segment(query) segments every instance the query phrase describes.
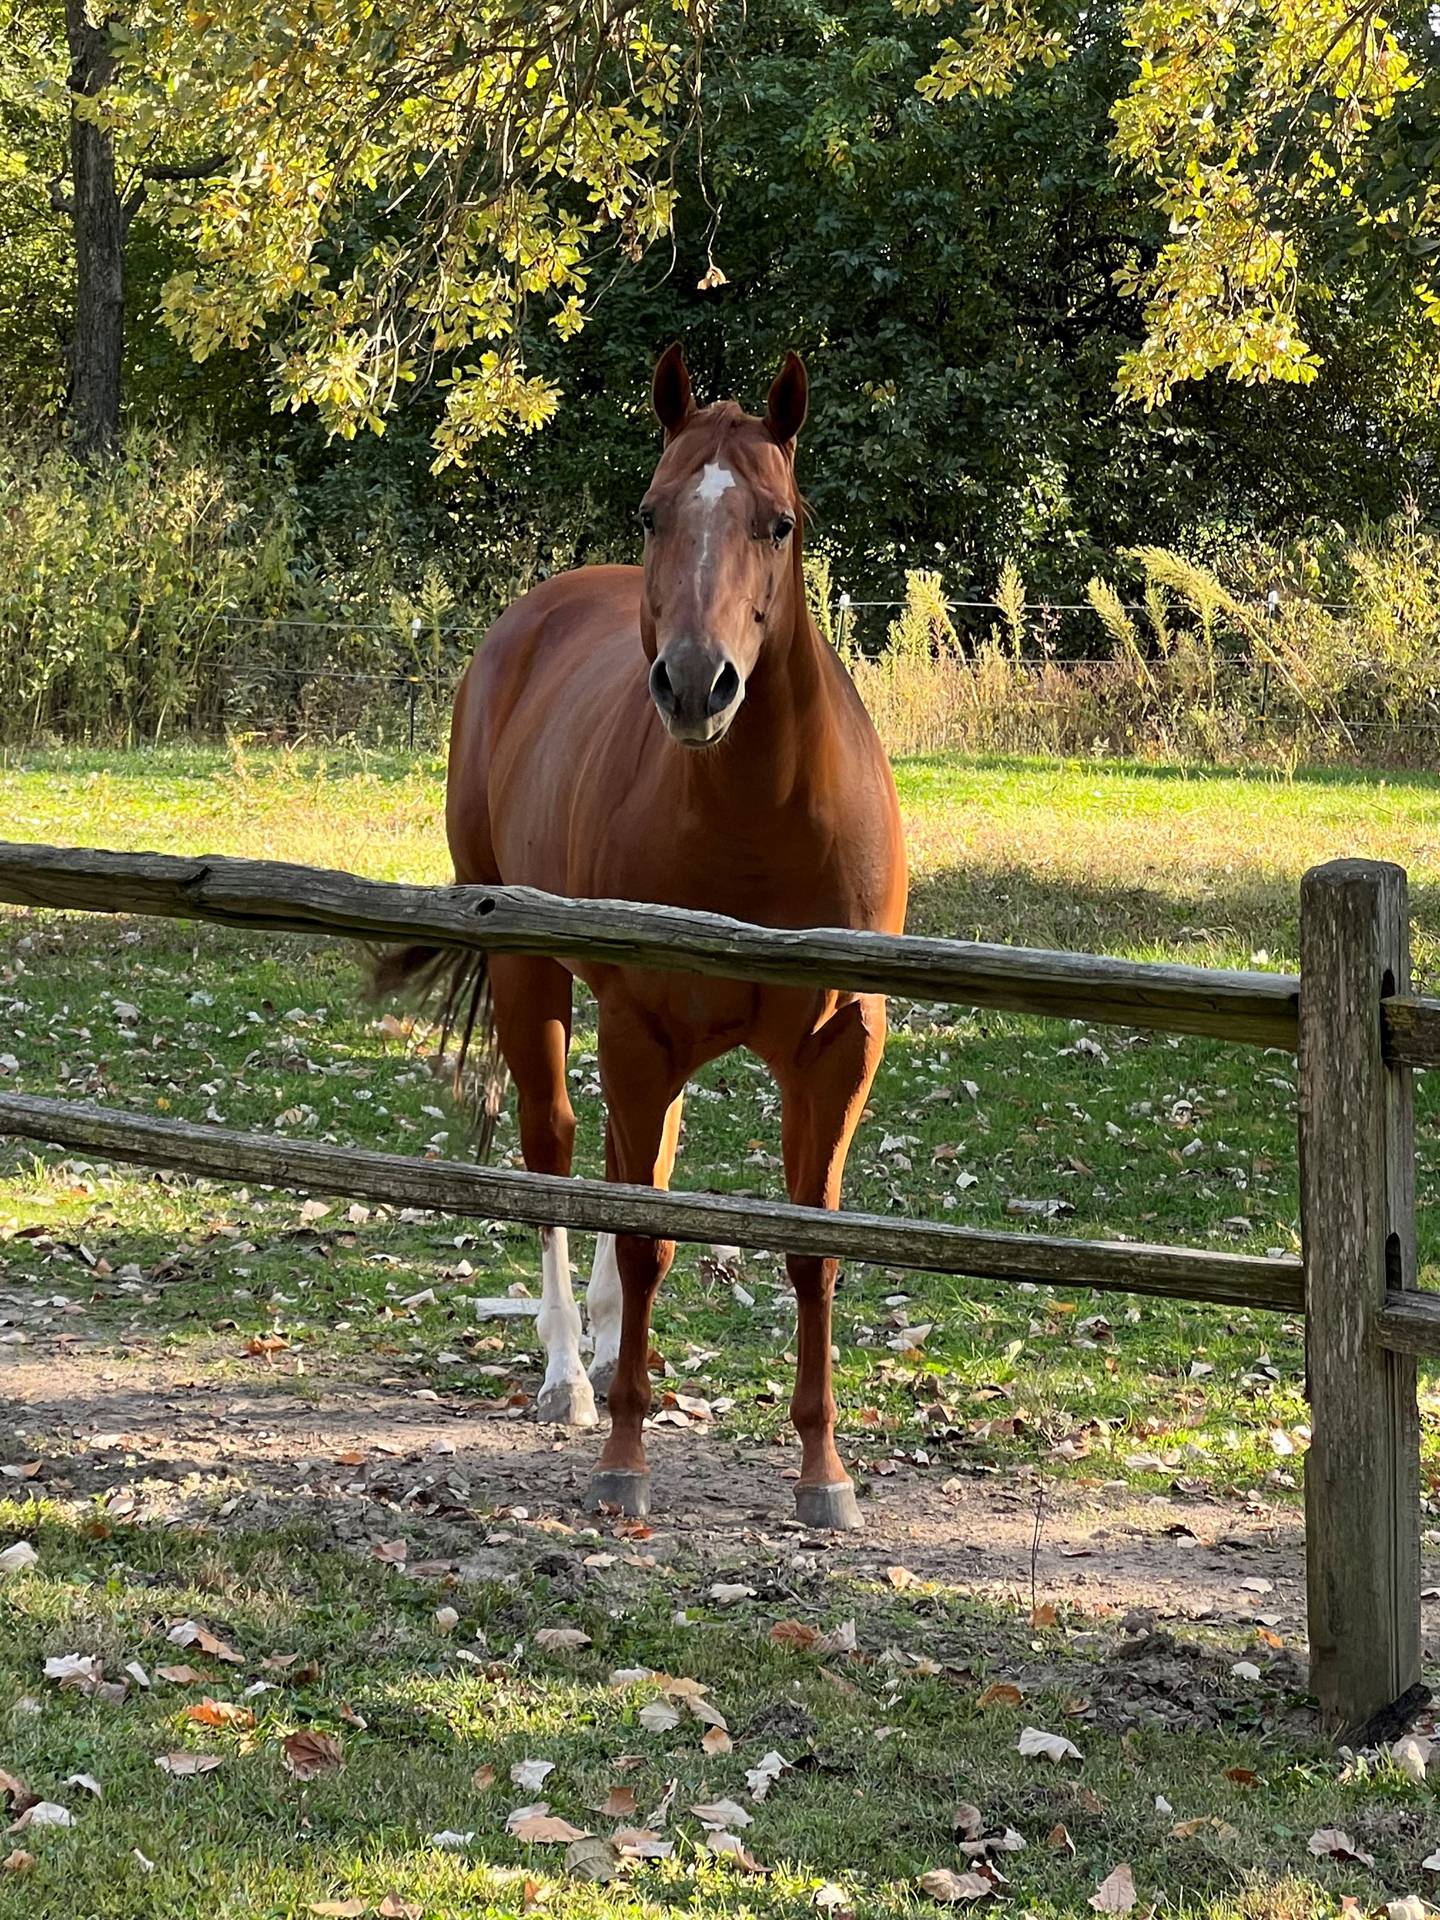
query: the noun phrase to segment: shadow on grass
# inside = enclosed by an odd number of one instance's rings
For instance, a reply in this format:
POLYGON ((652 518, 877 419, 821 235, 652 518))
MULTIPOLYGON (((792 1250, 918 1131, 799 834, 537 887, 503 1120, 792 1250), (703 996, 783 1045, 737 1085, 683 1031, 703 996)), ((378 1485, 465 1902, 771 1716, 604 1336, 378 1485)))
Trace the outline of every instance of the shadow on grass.
MULTIPOLYGON (((1198 871, 1167 872, 1163 880, 1103 884, 1058 877, 1025 864, 950 866, 919 874, 912 881, 906 931, 916 934, 1104 954, 1167 958, 1192 964, 1297 969, 1299 946, 1299 879, 1227 860, 1224 847, 1217 847, 1214 862, 1198 871)), ((1411 881, 1411 922, 1424 959, 1440 936, 1440 886, 1411 881)))

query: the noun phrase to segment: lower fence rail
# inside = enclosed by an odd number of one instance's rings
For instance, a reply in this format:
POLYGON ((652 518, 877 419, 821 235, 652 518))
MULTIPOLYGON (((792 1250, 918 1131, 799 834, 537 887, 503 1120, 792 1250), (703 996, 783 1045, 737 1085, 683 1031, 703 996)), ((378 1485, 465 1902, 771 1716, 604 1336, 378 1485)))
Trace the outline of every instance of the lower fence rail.
POLYGON ((737 1196, 661 1192, 656 1189, 346 1148, 19 1095, 0 1095, 0 1134, 27 1137, 108 1159, 158 1166, 217 1180, 327 1193, 477 1217, 855 1260, 886 1266, 1003 1281, 1118 1290, 1295 1314, 1302 1306, 1301 1261, 1291 1257, 1269 1259, 1221 1251, 999 1231, 807 1207, 737 1196))

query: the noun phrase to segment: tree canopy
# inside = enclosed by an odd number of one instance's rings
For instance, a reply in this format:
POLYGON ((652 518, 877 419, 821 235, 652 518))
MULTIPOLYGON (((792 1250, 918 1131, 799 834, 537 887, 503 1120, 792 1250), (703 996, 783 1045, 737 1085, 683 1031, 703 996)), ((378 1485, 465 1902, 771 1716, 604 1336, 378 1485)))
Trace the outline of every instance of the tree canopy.
POLYGON ((352 518, 380 491, 409 502, 418 536, 531 551, 540 565, 629 549, 631 508, 653 447, 644 369, 681 335, 703 391, 752 397, 780 349, 795 344, 809 358, 818 399, 806 457, 818 533, 848 585, 890 579, 908 561, 992 584, 1002 558, 1071 590, 1116 546, 1154 538, 1209 544, 1318 513, 1363 518, 1434 484, 1440 313, 1430 275, 1440 238, 1439 42, 1425 11, 1351 14, 1340 0, 760 0, 673 7, 660 0, 377 7, 372 0, 126 0, 102 20, 71 0, 0 0, 0 161, 13 240, 0 259, 0 404, 32 415, 64 400, 65 308, 83 235, 72 192, 77 129, 110 143, 128 281, 125 377, 134 406, 203 416, 223 439, 267 444, 294 459, 321 511, 352 518), (76 86, 76 14, 105 44, 104 83, 76 86))

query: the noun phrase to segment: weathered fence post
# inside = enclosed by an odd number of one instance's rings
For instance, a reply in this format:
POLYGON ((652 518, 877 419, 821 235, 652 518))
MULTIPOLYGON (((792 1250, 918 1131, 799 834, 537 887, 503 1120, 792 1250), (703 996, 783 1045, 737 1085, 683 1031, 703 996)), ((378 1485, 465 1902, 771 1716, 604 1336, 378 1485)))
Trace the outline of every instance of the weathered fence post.
POLYGON ((1381 999, 1409 988, 1408 894, 1405 871, 1387 863, 1342 859, 1307 872, 1301 886, 1301 970, 1298 1079, 1301 1204, 1306 1292, 1306 1354, 1313 1437, 1306 1465, 1306 1541, 1311 1680, 1327 1728, 1338 1737, 1353 1735, 1418 1684, 1420 1667, 1418 1415, 1414 1358, 1379 1347, 1375 1323, 1388 1291, 1416 1285, 1413 1121, 1410 1069, 1386 1065, 1382 1052, 1381 999))

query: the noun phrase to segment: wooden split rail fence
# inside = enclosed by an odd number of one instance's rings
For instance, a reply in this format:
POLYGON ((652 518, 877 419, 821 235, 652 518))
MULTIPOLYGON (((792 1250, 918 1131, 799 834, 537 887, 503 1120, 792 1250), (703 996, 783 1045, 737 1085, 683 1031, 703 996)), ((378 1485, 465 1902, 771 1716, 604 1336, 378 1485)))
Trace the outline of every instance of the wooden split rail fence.
POLYGON ((881 992, 937 1002, 1198 1035, 1297 1053, 1302 1257, 1264 1258, 1213 1250, 1005 1232, 719 1196, 693 1195, 333 1147, 22 1095, 0 1095, 0 1130, 110 1159, 162 1166, 222 1181, 262 1183, 485 1217, 814 1254, 1006 1281, 1114 1289, 1304 1315, 1313 1441, 1306 1462, 1307 1583, 1312 1686, 1330 1730, 1354 1738, 1421 1697, 1417 1355, 1440 1355, 1440 1295, 1417 1290, 1411 1069, 1440 1063, 1440 1003, 1410 994, 1406 874, 1395 865, 1341 860, 1310 871, 1301 887, 1301 976, 1213 970, 983 944, 825 929, 774 930, 702 914, 625 903, 569 900, 515 887, 413 887, 274 862, 129 854, 0 842, 0 901, 37 908, 205 920, 243 929, 525 952, 764 981, 881 992))

